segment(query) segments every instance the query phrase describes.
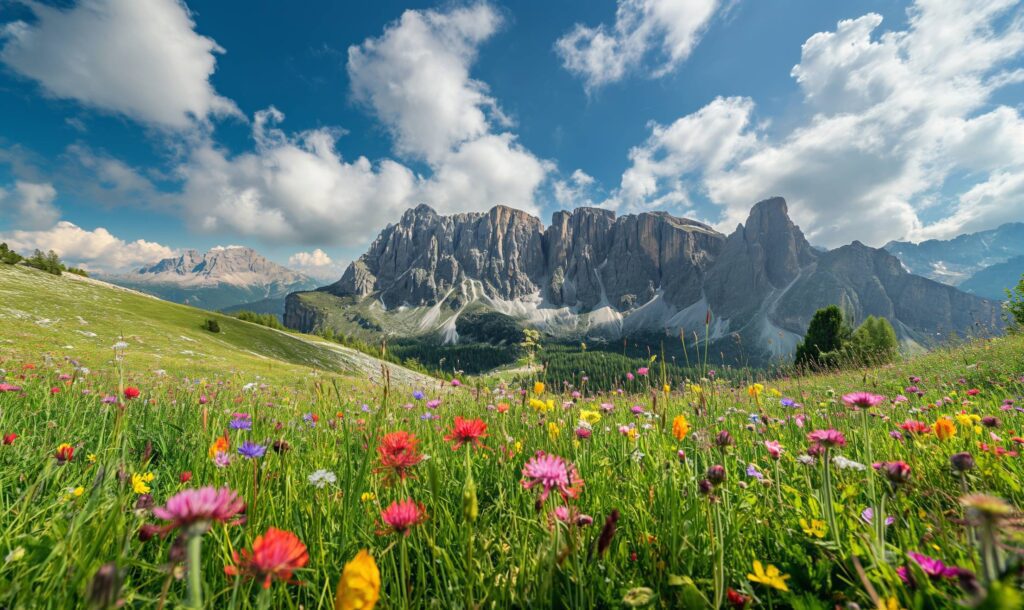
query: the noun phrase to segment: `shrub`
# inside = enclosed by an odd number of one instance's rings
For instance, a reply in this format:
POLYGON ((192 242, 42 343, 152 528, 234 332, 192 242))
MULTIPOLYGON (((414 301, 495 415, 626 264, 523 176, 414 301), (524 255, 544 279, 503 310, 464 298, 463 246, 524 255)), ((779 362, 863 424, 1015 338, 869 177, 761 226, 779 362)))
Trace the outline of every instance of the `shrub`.
POLYGON ((16 264, 22 261, 23 257, 8 247, 7 243, 0 243, 0 263, 12 265, 16 264))
POLYGON ((219 322, 214 319, 206 319, 202 326, 203 330, 213 333, 220 333, 220 329, 219 322))

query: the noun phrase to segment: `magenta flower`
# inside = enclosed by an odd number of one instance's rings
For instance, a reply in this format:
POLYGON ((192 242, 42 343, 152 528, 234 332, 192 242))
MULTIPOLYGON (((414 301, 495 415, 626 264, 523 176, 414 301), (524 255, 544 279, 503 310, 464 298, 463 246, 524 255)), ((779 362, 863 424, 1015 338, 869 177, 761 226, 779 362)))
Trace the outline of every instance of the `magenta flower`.
POLYGON ((647 376, 649 373, 649 368, 647 367, 639 367, 637 370, 637 375, 642 376, 647 376))
POLYGON ((540 451, 523 466, 523 477, 521 484, 527 490, 539 485, 543 488, 539 499, 542 504, 547 498, 552 490, 556 491, 566 498, 576 498, 582 490, 583 480, 579 475, 574 465, 566 462, 563 458, 540 451))
POLYGON ((19 392, 22 388, 18 386, 6 383, 0 383, 0 392, 19 392))
POLYGON ((769 440, 764 442, 764 446, 768 451, 771 458, 776 460, 780 458, 783 448, 778 441, 769 440))
POLYGON ((959 571, 956 567, 947 566, 943 561, 915 552, 909 552, 908 557, 918 564, 924 573, 931 579, 936 580, 942 578, 951 578, 957 576, 959 571))
POLYGON ((846 442, 845 436, 840 432, 834 429, 820 430, 811 431, 806 437, 810 443, 818 445, 825 448, 841 447, 845 446, 846 442))
POLYGON ((232 525, 241 521, 232 519, 245 510, 245 504, 236 493, 228 488, 203 487, 198 489, 186 489, 168 499, 165 506, 153 508, 153 513, 157 518, 170 522, 161 529, 165 532, 178 528, 187 528, 198 524, 204 531, 213 521, 232 525))
POLYGON ((884 396, 879 395, 868 392, 854 392, 842 396, 842 401, 851 407, 856 407, 864 409, 874 407, 880 404, 886 400, 884 396))

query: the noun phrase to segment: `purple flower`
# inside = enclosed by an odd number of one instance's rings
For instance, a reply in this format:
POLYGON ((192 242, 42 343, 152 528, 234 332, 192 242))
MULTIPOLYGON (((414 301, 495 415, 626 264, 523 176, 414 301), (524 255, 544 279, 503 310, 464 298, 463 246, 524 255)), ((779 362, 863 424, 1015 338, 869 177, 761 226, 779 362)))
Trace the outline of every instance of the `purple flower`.
POLYGON ((258 444, 251 441, 245 441, 238 449, 238 453, 244 457, 251 459, 261 458, 266 453, 267 446, 258 444))
POLYGON ((942 578, 950 578, 958 576, 959 570, 955 567, 948 566, 940 560, 915 552, 909 552, 908 557, 918 564, 924 573, 931 579, 936 580, 942 578))
MULTIPOLYGON (((861 513, 861 518, 865 523, 870 524, 872 523, 874 517, 874 513, 873 508, 869 507, 864 509, 861 513)), ((886 526, 892 525, 895 521, 895 518, 892 516, 888 516, 885 521, 886 526)))
POLYGON ((311 427, 316 427, 316 419, 313 413, 307 413, 303 415, 303 420, 311 427))
POLYGON ((252 430, 252 423, 251 419, 247 418, 233 418, 229 423, 229 428, 235 430, 252 430))
POLYGON ((424 400, 425 396, 425 394, 421 391, 418 390, 413 392, 413 397, 415 400, 420 401, 424 400))
POLYGON ((755 478, 759 480, 763 479, 763 475, 758 470, 756 464, 748 464, 746 471, 747 476, 755 478))
POLYGON ((434 399, 427 401, 426 405, 428 408, 435 409, 441 404, 441 400, 439 399, 434 399))

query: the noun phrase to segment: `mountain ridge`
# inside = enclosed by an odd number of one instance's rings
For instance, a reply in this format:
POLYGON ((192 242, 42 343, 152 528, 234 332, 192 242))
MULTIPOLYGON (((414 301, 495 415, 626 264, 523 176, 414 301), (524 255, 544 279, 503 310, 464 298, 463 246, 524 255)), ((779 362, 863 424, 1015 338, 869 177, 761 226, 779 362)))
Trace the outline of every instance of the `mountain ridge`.
POLYGON ((447 342, 456 341, 455 321, 466 306, 476 302, 561 338, 615 338, 646 332, 673 334, 702 327, 711 312, 710 337, 717 341, 742 339, 767 345, 768 357, 790 354, 816 308, 837 301, 855 323, 869 315, 889 316, 905 345, 924 345, 955 334, 999 330, 999 305, 907 272, 893 254, 857 243, 826 252, 816 251, 789 217, 785 200, 777 196, 754 204, 747 221, 727 236, 702 223, 658 211, 618 216, 606 209, 586 208, 554 213, 549 227, 527 213, 500 205, 485 212, 441 216, 424 204, 406 211, 399 222, 384 228, 365 254, 351 264, 339 280, 312 293, 295 293, 286 298, 285 324, 308 332, 319 326, 350 327, 355 333, 436 336, 447 342))

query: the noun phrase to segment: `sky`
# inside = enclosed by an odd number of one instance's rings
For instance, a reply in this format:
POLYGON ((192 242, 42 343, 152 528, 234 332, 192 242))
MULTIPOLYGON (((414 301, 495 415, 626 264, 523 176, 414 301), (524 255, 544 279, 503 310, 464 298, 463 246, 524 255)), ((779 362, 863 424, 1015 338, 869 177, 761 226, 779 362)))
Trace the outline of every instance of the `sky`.
POLYGON ((1020 0, 842 0, 643 0, 443 2, 294 2, 203 0, 68 0, 0 3, 0 240, 20 250, 54 249, 68 261, 98 272, 122 272, 192 248, 245 245, 318 278, 333 279, 407 208, 423 202, 442 213, 482 211, 500 203, 527 210, 548 222, 552 211, 597 205, 625 214, 662 209, 731 232, 759 199, 786 197, 794 220, 816 246, 834 247, 856 240, 878 247, 893 239, 948 238, 1024 219, 1024 10, 1020 0))

